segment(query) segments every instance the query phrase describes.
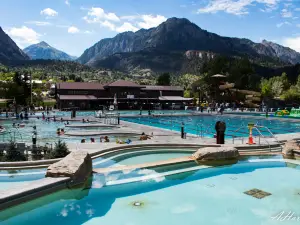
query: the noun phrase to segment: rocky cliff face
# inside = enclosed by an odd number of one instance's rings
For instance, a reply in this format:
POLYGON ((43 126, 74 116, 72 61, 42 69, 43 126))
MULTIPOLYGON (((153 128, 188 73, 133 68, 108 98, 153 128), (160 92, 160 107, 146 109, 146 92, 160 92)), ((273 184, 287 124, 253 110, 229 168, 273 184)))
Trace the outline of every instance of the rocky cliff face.
POLYGON ((102 63, 100 61, 117 53, 137 53, 139 56, 143 51, 162 52, 173 52, 175 51, 184 53, 186 51, 191 50, 206 51, 233 56, 247 56, 251 58, 274 58, 279 59, 287 63, 293 63, 300 62, 300 53, 292 52, 281 54, 287 51, 285 47, 275 44, 278 47, 275 47, 265 43, 255 43, 250 40, 246 39, 223 37, 213 33, 211 33, 200 28, 195 24, 186 19, 171 18, 157 27, 146 30, 142 29, 134 33, 132 32, 127 32, 119 34, 115 38, 103 39, 90 48, 85 51, 77 60, 81 63, 96 66, 102 63), (276 49, 280 49, 279 53, 276 49))
POLYGON ((3 31, 1 27, 0 28, 0 62, 5 63, 15 60, 28 60, 30 59, 29 56, 24 53, 9 36, 3 31))
POLYGON ((62 60, 66 60, 71 61, 69 60, 74 60, 75 58, 71 56, 66 53, 52 47, 44 41, 37 44, 31 45, 23 50, 28 55, 29 55, 31 59, 45 59, 62 60))
POLYGON ((300 54, 294 50, 291 49, 287 47, 282 46, 278 44, 264 40, 262 41, 262 45, 266 46, 269 50, 270 51, 272 51, 274 55, 275 56, 279 58, 283 61, 288 62, 292 64, 300 63, 300 54))

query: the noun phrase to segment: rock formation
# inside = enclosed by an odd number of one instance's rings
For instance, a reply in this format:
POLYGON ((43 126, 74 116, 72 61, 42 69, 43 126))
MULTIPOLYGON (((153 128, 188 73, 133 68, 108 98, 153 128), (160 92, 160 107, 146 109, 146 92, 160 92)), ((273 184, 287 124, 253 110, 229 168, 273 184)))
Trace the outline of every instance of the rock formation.
POLYGON ((72 179, 72 183, 75 184, 81 183, 87 180, 87 178, 91 175, 92 171, 92 161, 91 157, 88 152, 84 151, 74 151, 58 162, 53 164, 49 166, 46 173, 46 177, 69 177, 72 179))
POLYGON ((283 155, 287 157, 294 157, 294 150, 299 151, 300 151, 300 146, 297 142, 296 140, 289 140, 291 141, 287 141, 284 146, 282 152, 283 155))
POLYGON ((227 160, 238 159, 239 155, 239 153, 237 149, 233 147, 204 147, 206 148, 201 148, 196 151, 193 155, 194 159, 198 161, 208 161, 227 160))

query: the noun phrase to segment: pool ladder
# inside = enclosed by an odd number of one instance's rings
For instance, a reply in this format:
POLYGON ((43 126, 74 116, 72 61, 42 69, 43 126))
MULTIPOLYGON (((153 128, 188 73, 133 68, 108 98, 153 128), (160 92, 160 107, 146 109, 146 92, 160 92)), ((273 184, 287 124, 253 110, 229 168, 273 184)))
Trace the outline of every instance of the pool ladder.
MULTIPOLYGON (((269 147, 269 148, 271 152, 271 145, 270 141, 267 140, 267 138, 273 138, 275 141, 280 147, 281 149, 281 142, 280 142, 269 128, 264 126, 255 125, 253 128, 259 135, 258 136, 258 145, 261 145, 261 139, 262 139, 266 142, 269 147), (262 128, 267 130, 266 131, 271 135, 269 136, 264 136, 261 130, 262 128)), ((245 125, 241 126, 241 127, 234 131, 234 133, 238 133, 241 129, 245 128, 248 129, 245 125)), ((244 137, 239 138, 242 140, 242 144, 244 144, 244 137)), ((234 144, 234 140, 233 138, 233 142, 234 144)), ((234 136, 237 137, 239 136, 234 136)), ((255 136, 254 137, 255 139, 255 136)))

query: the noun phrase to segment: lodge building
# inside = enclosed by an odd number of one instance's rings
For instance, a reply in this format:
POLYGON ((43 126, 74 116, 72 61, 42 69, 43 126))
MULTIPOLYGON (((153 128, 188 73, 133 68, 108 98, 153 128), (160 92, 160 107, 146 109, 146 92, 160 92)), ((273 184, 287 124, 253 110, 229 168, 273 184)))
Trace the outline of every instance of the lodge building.
POLYGON ((130 81, 120 80, 107 84, 80 82, 72 82, 56 83, 55 90, 57 103, 57 107, 62 110, 63 109, 76 107, 82 110, 95 109, 95 110, 99 109, 103 106, 107 106, 112 105, 117 102, 118 109, 140 109, 141 107, 144 109, 161 109, 182 108, 192 102, 192 98, 183 98, 184 91, 182 87, 176 86, 158 86, 140 85, 130 81))

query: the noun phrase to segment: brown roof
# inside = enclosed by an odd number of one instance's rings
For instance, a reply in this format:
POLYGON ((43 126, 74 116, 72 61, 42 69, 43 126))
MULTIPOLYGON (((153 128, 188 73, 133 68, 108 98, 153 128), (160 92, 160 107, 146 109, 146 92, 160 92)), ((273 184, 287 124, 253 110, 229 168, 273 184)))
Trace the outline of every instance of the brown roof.
POLYGON ((113 82, 109 84, 105 85, 105 87, 135 87, 140 88, 145 86, 142 86, 133 82, 124 80, 119 80, 114 82, 113 82))
POLYGON ((97 100, 97 98, 93 95, 58 95, 59 99, 62 100, 97 100))
POLYGON ((150 90, 165 91, 183 91, 183 88, 179 86, 145 86, 145 87, 141 89, 143 90, 150 90))
POLYGON ((102 84, 98 83, 80 82, 64 82, 62 83, 58 83, 57 85, 57 89, 70 89, 75 90, 73 89, 82 90, 95 90, 97 89, 104 90, 104 88, 102 84))

